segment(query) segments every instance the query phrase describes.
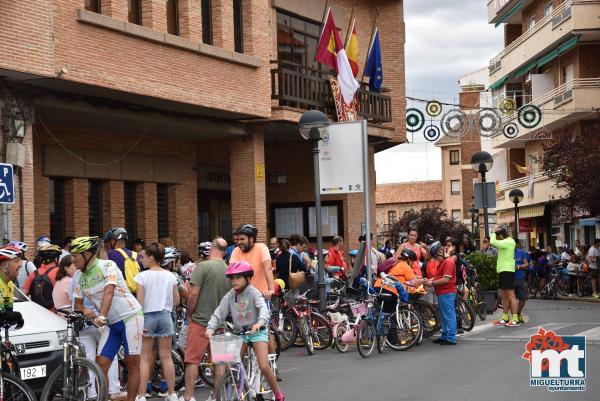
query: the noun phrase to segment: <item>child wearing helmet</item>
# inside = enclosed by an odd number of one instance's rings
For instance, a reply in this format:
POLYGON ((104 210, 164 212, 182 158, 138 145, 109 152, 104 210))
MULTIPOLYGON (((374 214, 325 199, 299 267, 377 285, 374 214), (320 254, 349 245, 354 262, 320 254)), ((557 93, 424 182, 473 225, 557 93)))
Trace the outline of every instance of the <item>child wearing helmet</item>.
POLYGON ((250 282, 254 272, 252 266, 245 261, 231 262, 226 272, 233 289, 225 295, 209 321, 205 335, 210 339, 216 329, 223 324, 229 315, 232 319, 234 331, 245 332, 251 332, 242 335, 243 341, 247 343, 252 343, 261 372, 266 379, 274 394, 276 401, 284 401, 284 396, 278 385, 276 378, 268 363, 268 324, 270 317, 270 313, 262 294, 250 282))

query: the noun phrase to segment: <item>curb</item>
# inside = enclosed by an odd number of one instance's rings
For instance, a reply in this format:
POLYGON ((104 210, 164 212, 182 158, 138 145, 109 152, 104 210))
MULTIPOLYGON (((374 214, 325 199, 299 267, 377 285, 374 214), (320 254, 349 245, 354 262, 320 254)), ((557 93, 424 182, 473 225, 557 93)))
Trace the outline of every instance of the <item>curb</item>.
POLYGON ((564 297, 559 295, 557 299, 557 300, 562 301, 571 301, 578 302, 591 303, 600 304, 600 299, 597 299, 585 297, 572 297, 574 298, 564 297))

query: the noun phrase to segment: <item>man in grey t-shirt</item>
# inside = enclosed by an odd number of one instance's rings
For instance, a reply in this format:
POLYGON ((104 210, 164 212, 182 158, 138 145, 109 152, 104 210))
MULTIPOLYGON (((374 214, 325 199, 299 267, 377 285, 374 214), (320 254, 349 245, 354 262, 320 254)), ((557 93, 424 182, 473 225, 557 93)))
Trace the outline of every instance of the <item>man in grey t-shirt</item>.
POLYGON ((185 390, 183 398, 186 401, 194 400, 195 383, 198 376, 198 367, 204 354, 209 349, 209 341, 205 334, 208 322, 221 300, 231 289, 230 281, 226 276, 227 264, 223 261, 227 248, 227 242, 222 238, 218 237, 212 241, 208 260, 198 263, 193 273, 190 281, 191 287, 189 293, 187 308, 189 323, 185 356, 185 390))
POLYGON ((593 298, 600 298, 598 291, 598 282, 600 258, 600 239, 594 239, 594 245, 589 249, 588 254, 588 258, 590 263, 591 277, 591 281, 593 293, 593 298))

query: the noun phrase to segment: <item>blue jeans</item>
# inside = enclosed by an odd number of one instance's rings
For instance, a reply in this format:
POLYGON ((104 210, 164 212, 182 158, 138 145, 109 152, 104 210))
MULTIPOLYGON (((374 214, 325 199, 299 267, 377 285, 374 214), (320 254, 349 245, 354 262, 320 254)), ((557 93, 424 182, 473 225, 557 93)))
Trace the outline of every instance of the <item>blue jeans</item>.
POLYGON ((456 293, 451 293, 447 294, 437 296, 441 319, 441 339, 454 343, 456 343, 456 333, 457 327, 455 306, 456 300, 456 293))

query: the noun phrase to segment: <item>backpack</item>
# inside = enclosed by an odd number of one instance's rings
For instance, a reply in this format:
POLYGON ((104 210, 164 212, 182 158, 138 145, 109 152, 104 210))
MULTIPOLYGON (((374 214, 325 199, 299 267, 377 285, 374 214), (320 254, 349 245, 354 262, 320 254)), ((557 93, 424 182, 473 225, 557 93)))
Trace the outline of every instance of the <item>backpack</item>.
POLYGON ((30 288, 30 294, 31 300, 47 309, 53 308, 54 304, 52 295, 54 286, 50 277, 49 278, 49 273, 58 268, 58 266, 49 267, 42 275, 38 270, 33 271, 34 275, 30 288))
POLYGON ((134 278, 140 272, 140 268, 137 259, 137 253, 131 250, 131 257, 127 255, 127 254, 122 248, 118 248, 117 251, 123 256, 124 260, 124 278, 126 282, 128 288, 132 294, 135 294, 137 289, 137 283, 134 278))

